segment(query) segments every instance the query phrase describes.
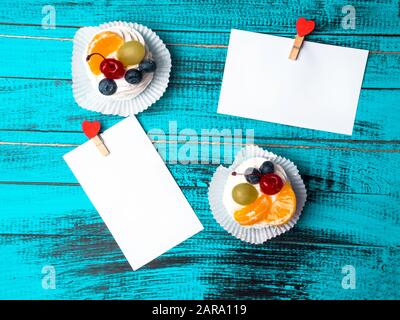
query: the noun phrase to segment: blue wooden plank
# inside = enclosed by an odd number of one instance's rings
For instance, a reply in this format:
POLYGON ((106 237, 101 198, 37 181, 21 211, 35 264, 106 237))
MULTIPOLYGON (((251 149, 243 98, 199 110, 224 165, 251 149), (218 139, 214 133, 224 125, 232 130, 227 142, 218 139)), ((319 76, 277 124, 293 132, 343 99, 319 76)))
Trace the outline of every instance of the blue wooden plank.
MULTIPOLYGON (((397 209, 400 203, 398 195, 394 194, 378 194, 370 193, 322 191, 315 188, 309 188, 309 198, 301 219, 295 229, 275 240, 302 243, 315 243, 376 246, 399 246, 400 226, 397 215, 397 209)), ((110 236, 103 223, 80 187, 67 185, 17 184, 0 184, 0 207, 2 214, 0 218, 0 234, 16 235, 21 234, 64 236, 110 236)), ((214 220, 211 214, 207 198, 207 187, 182 187, 183 192, 205 226, 205 230, 202 235, 207 240, 218 242, 228 242, 234 246, 239 242, 223 230, 214 220)), ((177 177, 178 182, 182 184, 183 177, 177 177)))
MULTIPOLYGON (((0 72, 0 77, 17 77, 63 79, 71 79, 71 65, 72 41, 64 41, 40 39, 0 37, 0 60, 10 62, 5 64, 0 72), (35 64, 28 64, 34 60, 35 64)), ((225 38, 222 46, 212 47, 200 45, 216 42, 212 33, 206 38, 203 34, 199 37, 193 36, 179 37, 176 41, 174 35, 166 34, 164 41, 173 44, 168 47, 171 52, 173 63, 173 69, 172 80, 181 84, 194 86, 201 85, 207 85, 213 87, 220 84, 227 50, 226 46, 228 42, 225 38), (185 44, 198 43, 198 46, 178 45, 181 41, 185 44)), ((397 37, 376 37, 371 43, 368 37, 342 37, 322 36, 315 39, 319 42, 366 49, 371 50, 367 64, 363 87, 368 88, 399 88, 400 66, 400 49, 397 37), (391 70, 390 74, 386 70, 391 70)))
MULTIPOLYGON (((399 270, 399 178, 394 174, 399 166, 399 78, 400 70, 398 5, 396 1, 353 1, 357 11, 356 30, 344 30, 340 26, 344 1, 303 1, 293 3, 239 0, 203 1, 153 1, 151 5, 146 1, 137 0, 133 11, 130 1, 73 3, 63 2, 56 3, 58 29, 40 28, 44 1, 25 2, 17 0, 0 7, 0 59, 5 62, 0 73, 0 91, 2 95, 0 132, 0 257, 0 298, 143 298, 195 298, 291 298, 346 299, 399 298, 400 275, 399 270), (176 121, 179 129, 190 128, 199 132, 203 128, 254 129, 255 142, 295 161, 303 175, 310 191, 309 202, 300 221, 294 230, 262 246, 251 246, 232 238, 212 219, 207 200, 207 184, 216 166, 202 164, 168 165, 205 227, 204 231, 137 272, 132 272, 105 226, 61 159, 63 153, 86 140, 79 131, 82 118, 100 118, 106 128, 121 119, 83 111, 73 102, 70 86, 70 69, 71 39, 78 26, 95 24, 114 19, 137 21, 155 29, 168 44, 175 62, 169 90, 160 102, 138 117, 146 130, 159 128, 168 133, 169 121, 176 121), (316 18, 318 28, 310 40, 373 50, 368 63, 353 136, 349 137, 212 114, 215 113, 230 27, 235 27, 293 37, 294 23, 299 15, 316 18), (57 290, 43 290, 41 268, 46 265, 55 265, 57 272, 57 290), (340 270, 346 265, 354 265, 357 273, 357 290, 344 290, 341 285, 343 275, 340 270)), ((165 135, 171 145, 177 134, 165 135)))
MULTIPOLYGON (((317 26, 316 32, 323 33, 356 34, 376 34, 399 33, 398 14, 398 2, 394 0, 386 1, 375 0, 371 1, 355 0, 351 2, 356 10, 356 29, 342 29, 341 24, 342 19, 346 14, 342 12, 342 8, 349 4, 346 0, 324 1, 304 0, 300 1, 240 0, 220 0, 216 2, 212 0, 198 1, 179 0, 174 2, 159 0, 149 2, 145 0, 136 1, 124 0, 113 2, 99 0, 94 2, 68 2, 64 1, 53 4, 57 14, 56 24, 60 26, 76 26, 100 24, 106 21, 123 20, 140 22, 156 29, 169 30, 182 30, 189 31, 196 30, 206 32, 218 30, 226 31, 233 27, 251 29, 256 31, 293 33, 296 20, 302 15, 316 20, 317 26)), ((50 3, 45 0, 37 0, 28 3, 22 0, 17 0, 4 4, 0 9, 0 21, 11 23, 42 24, 42 8, 50 3)))
POLYGON ((311 244, 306 246, 300 246, 296 243, 281 243, 273 242, 262 247, 246 245, 242 243, 233 246, 230 241, 218 242, 202 238, 200 233, 138 271, 132 272, 112 238, 84 237, 0 236, 0 255, 8 259, 0 259, 0 298, 39 299, 190 299, 214 298, 221 299, 363 299, 398 299, 399 273, 398 268, 400 253, 398 248, 375 247, 354 247, 311 244), (41 287, 42 278, 41 269, 46 266, 54 266, 56 273, 56 290, 46 290, 41 287), (342 285, 343 275, 342 268, 347 265, 354 266, 356 271, 356 290, 344 289, 342 285))
MULTIPOLYGON (((398 55, 400 49, 397 39, 400 35, 383 33, 372 37, 364 34, 354 34, 350 31, 342 34, 327 34, 321 33, 311 34, 307 36, 308 40, 322 43, 357 48, 370 50, 372 54, 383 54, 398 55)), ((187 47, 209 49, 223 49, 228 46, 230 30, 224 31, 217 30, 205 32, 201 31, 162 30, 158 29, 153 29, 169 47, 187 47)), ((39 25, 30 25, 14 23, 0 23, 0 38, 13 39, 25 39, 53 41, 70 42, 72 41, 76 31, 82 26, 59 27, 54 29, 46 29, 39 25)), ((266 31, 268 34, 293 38, 293 31, 289 33, 281 32, 270 32, 266 31)))
MULTIPOLYGON (((349 136, 304 129, 235 117, 216 114, 219 94, 219 86, 197 85, 184 84, 176 82, 172 79, 168 89, 164 96, 153 106, 137 116, 146 131, 159 128, 169 135, 176 123, 177 133, 186 128, 190 128, 200 134, 202 129, 242 129, 243 135, 246 129, 253 129, 255 137, 281 138, 288 139, 293 138, 316 139, 365 140, 397 140, 400 135, 400 106, 398 102, 400 98, 400 90, 362 90, 360 98, 353 135, 349 136)), ((0 79, 0 86, 2 94, 0 129, 68 131, 80 132, 82 119, 99 119, 106 128, 119 121, 122 117, 108 116, 83 110, 73 100, 70 82, 54 80, 0 79)), ((61 137, 60 143, 66 141, 61 137)), ((7 136, 1 140, 7 141, 7 136)))
MULTIPOLYGON (((400 166, 400 151, 398 142, 395 149, 371 150, 373 146, 363 143, 359 150, 353 150, 345 146, 340 150, 336 149, 337 142, 326 143, 326 147, 295 143, 282 143, 266 147, 266 149, 292 160, 298 167, 302 175, 304 175, 311 190, 339 192, 379 194, 385 195, 394 194, 399 190, 400 178, 392 173, 400 166)), ((61 157, 74 146, 31 145, 9 144, 0 146, 0 182, 33 183, 76 183, 76 180, 61 157)), ((207 185, 216 168, 220 164, 227 166, 231 164, 236 150, 233 146, 225 145, 204 144, 201 151, 199 145, 193 145, 193 151, 182 158, 171 157, 169 150, 173 147, 177 147, 177 154, 181 154, 183 144, 179 143, 159 144, 160 151, 172 172, 182 187, 203 187, 207 185)))

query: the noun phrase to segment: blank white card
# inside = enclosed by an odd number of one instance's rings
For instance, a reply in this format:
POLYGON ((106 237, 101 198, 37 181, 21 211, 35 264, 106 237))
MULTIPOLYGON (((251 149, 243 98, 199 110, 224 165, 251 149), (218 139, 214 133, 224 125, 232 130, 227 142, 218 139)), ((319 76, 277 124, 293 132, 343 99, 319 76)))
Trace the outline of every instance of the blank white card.
POLYGON ((345 134, 352 134, 359 96, 368 54, 368 50, 363 50, 316 43, 304 41, 297 60, 293 61, 288 58, 294 39, 238 30, 232 30, 231 32, 218 109, 219 113, 272 122, 301 127, 345 134))
POLYGON ((134 271, 203 229, 202 225, 171 174, 150 140, 135 117, 128 117, 104 132, 102 137, 111 154, 105 157, 101 155, 92 141, 88 141, 66 154, 64 158, 89 198, 109 229, 134 271))

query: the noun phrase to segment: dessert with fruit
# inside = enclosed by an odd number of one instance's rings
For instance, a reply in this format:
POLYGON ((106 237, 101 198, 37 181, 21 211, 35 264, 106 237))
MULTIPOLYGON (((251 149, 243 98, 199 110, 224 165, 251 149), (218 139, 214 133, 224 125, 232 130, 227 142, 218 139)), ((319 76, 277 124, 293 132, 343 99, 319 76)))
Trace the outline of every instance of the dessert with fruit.
POLYGON ((283 168, 279 165, 265 158, 259 157, 255 157, 246 160, 239 164, 227 179, 223 194, 223 204, 234 220, 242 226, 249 227, 255 227, 278 226, 288 223, 296 211, 296 195, 289 179, 283 168))
POLYGON ((145 42, 143 36, 136 30, 128 26, 112 26, 95 34, 87 47, 87 50, 84 57, 90 81, 100 94, 121 100, 125 99, 134 98, 144 91, 151 82, 157 66, 148 47, 145 42))

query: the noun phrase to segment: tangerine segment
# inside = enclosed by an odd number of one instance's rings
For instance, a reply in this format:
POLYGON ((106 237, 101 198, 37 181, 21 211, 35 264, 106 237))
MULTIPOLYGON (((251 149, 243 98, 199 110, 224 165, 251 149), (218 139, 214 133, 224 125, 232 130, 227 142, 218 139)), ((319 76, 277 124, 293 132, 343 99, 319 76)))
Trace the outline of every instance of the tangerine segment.
POLYGON ((296 208, 296 196, 289 182, 287 182, 276 196, 276 200, 273 202, 269 211, 264 219, 265 222, 272 225, 281 225, 287 223, 292 217, 295 212, 296 208))
MULTIPOLYGON (((94 53, 98 53, 106 57, 120 48, 124 42, 123 38, 114 32, 109 31, 105 31, 96 35, 92 40, 89 45, 88 50, 88 55, 94 53)), ((101 74, 100 68, 100 64, 103 60, 102 56, 96 55, 91 57, 88 63, 91 71, 93 74, 97 75, 101 74)))
POLYGON ((265 195, 261 195, 257 200, 249 205, 245 206, 245 207, 234 212, 234 219, 242 225, 252 225, 262 221, 265 217, 271 206, 271 201, 269 196, 265 195))

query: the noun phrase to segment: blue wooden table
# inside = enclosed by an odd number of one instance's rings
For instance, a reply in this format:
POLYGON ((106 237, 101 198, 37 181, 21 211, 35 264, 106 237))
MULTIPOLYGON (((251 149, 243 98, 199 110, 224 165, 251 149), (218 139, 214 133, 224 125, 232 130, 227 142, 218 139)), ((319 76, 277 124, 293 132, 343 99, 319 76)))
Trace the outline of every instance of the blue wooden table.
MULTIPOLYGON (((47 1, 3 0, 0 7, 0 113, 0 298, 81 299, 121 298, 126 299, 215 299, 331 299, 400 298, 400 146, 400 22, 398 1, 336 1, 204 0, 177 0, 59 1, 52 4, 47 1), (184 143, 189 138, 169 131, 171 124, 198 134, 204 129, 254 130, 254 142, 262 147, 286 157, 297 164, 308 188, 309 199, 300 221, 293 230, 261 246, 249 245, 230 236, 212 219, 207 198, 207 186, 218 164, 203 164, 191 158, 188 164, 166 162, 169 168, 206 229, 136 272, 132 271, 112 237, 61 156, 86 140, 80 129, 82 119, 100 120, 106 129, 122 118, 85 111, 77 106, 72 96, 70 63, 73 37, 78 28, 116 20, 138 22, 152 28, 166 43, 172 55, 173 67, 169 88, 163 98, 137 118, 146 130, 160 129, 166 132, 166 146, 184 143), (315 19, 317 28, 309 40, 324 43, 368 49, 370 53, 361 92, 353 135, 346 136, 215 114, 217 105, 230 29, 237 28, 294 38, 294 25, 299 16, 315 19), (355 10, 355 28, 343 28, 342 21, 348 12, 344 5, 353 5, 355 10), (56 10, 56 28, 48 28, 47 4, 56 10), (55 271, 55 288, 45 281, 55 271), (356 283, 348 288, 348 276, 355 276, 356 283)), ((209 141, 198 141, 199 146, 224 146, 224 140, 217 136, 209 141)), ((235 143, 243 145, 247 142, 235 137, 235 143)), ((219 163, 222 153, 212 160, 219 163)))

